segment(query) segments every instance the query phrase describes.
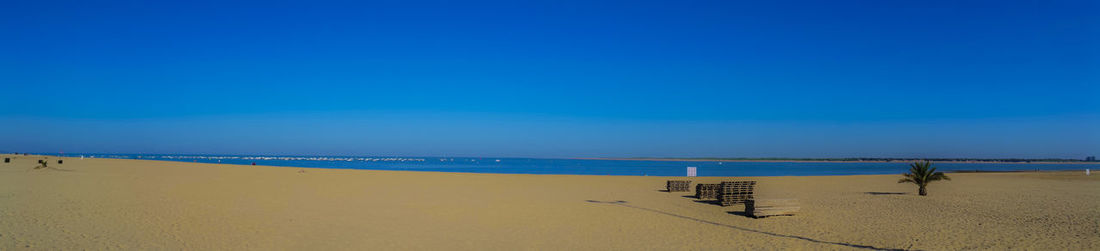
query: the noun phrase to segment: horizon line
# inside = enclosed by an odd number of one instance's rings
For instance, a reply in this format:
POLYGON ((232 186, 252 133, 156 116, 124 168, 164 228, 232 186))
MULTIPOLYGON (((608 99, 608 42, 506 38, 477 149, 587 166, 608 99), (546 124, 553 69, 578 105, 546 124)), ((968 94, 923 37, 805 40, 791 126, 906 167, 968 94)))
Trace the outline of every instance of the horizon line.
POLYGON ((183 155, 200 156, 204 155, 215 156, 300 156, 327 157, 409 157, 432 158, 500 158, 523 159, 576 159, 599 160, 686 160, 693 161, 754 160, 784 160, 807 161, 858 161, 863 160, 872 161, 895 160, 924 160, 957 161, 961 160, 982 161, 1001 161, 1005 160, 1026 161, 1056 160, 1063 161, 1088 161, 1088 157, 1096 157, 1091 155, 1078 159, 1070 158, 1054 158, 1050 157, 1038 158, 991 158, 969 157, 649 157, 645 156, 627 157, 511 157, 489 156, 436 156, 426 155, 422 156, 410 155, 358 155, 338 154, 332 155, 310 154, 231 154, 209 153, 106 153, 84 152, 64 153, 22 152, 6 151, 2 154, 20 154, 24 153, 35 155, 72 155, 76 154, 99 155, 183 155))

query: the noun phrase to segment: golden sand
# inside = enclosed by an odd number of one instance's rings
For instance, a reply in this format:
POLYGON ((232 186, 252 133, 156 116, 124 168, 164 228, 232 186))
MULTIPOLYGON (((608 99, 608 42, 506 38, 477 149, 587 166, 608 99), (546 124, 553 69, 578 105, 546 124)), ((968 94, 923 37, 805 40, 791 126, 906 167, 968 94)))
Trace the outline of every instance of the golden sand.
POLYGON ((321 249, 546 250, 697 249, 1009 249, 1100 250, 1100 177, 1074 172, 949 174, 955 180, 931 184, 928 197, 915 196, 915 185, 895 183, 901 175, 876 175, 808 177, 692 178, 693 183, 756 179, 758 198, 799 198, 802 208, 799 215, 754 219, 743 216, 743 206, 721 207, 686 197, 688 193, 662 193, 665 177, 482 174, 313 169, 134 160, 64 158, 65 164, 56 164, 57 157, 50 157, 50 169, 33 169, 40 156, 1 156, 15 158, 13 163, 0 163, 0 250, 117 249, 248 249, 252 250, 321 249))

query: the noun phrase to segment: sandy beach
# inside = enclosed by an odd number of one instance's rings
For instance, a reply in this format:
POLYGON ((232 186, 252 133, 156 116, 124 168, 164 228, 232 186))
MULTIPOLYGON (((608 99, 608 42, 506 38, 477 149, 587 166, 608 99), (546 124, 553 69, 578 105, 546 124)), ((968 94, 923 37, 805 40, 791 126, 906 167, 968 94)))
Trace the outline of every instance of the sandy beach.
POLYGON ((49 169, 34 169, 40 156, 0 155, 13 163, 0 163, 0 250, 116 249, 121 250, 175 249, 316 250, 406 250, 612 250, 824 249, 828 250, 895 249, 1001 249, 1100 250, 1100 175, 1085 176, 1082 172, 950 173, 951 181, 932 183, 927 197, 916 196, 916 185, 895 183, 901 175, 790 177, 692 177, 693 184, 733 180, 756 180, 758 198, 798 198, 802 208, 798 215, 755 219, 743 216, 744 206, 722 207, 690 198, 691 193, 663 193, 666 177, 484 174, 349 170, 206 164, 137 160, 63 158, 65 164, 57 164, 58 157, 49 157, 49 169))
MULTIPOLYGON (((611 160, 634 161, 675 161, 698 162, 770 162, 809 163, 911 163, 917 161, 921 161, 924 159, 913 159, 883 160, 814 160, 792 159, 736 159, 704 158, 576 158, 574 159, 597 160, 611 160)), ((985 161, 977 160, 975 161, 935 161, 938 163, 977 163, 1000 164, 1081 164, 1088 165, 1097 164, 1097 162, 1091 161, 985 161)))

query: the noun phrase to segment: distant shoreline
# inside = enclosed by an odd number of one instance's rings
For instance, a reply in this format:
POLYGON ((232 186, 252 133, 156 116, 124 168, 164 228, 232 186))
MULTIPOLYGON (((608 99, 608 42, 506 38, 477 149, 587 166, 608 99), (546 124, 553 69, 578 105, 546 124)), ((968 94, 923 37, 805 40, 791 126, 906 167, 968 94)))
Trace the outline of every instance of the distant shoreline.
MULTIPOLYGON (((788 163, 891 163, 895 162, 908 163, 918 161, 927 160, 937 163, 988 164, 1069 164, 1098 165, 1100 161, 1088 161, 1073 159, 997 159, 933 158, 926 159, 912 158, 694 158, 650 157, 610 158, 547 158, 527 157, 531 159, 557 159, 590 160, 644 161, 674 161, 697 162, 733 162, 788 163)), ((140 159, 144 156, 154 157, 160 156, 183 157, 179 159, 200 159, 207 158, 211 159, 226 158, 253 159, 259 160, 273 158, 283 159, 287 158, 306 159, 340 158, 345 159, 367 158, 372 159, 406 159, 416 161, 422 161, 426 159, 443 158, 492 159, 511 158, 507 157, 426 157, 422 156, 416 157, 335 155, 331 156, 321 155, 230 155, 208 154, 158 154, 154 153, 142 154, 119 154, 87 153, 89 156, 104 155, 99 158, 110 158, 127 159, 126 155, 138 156, 135 159, 140 159)), ((26 154, 46 156, 63 156, 49 153, 26 153, 26 154)), ((64 155, 70 157, 77 157, 86 153, 70 153, 64 155)))
MULTIPOLYGON (((839 160, 797 159, 731 159, 709 158, 572 158, 583 160, 608 160, 631 161, 680 161, 703 162, 781 162, 804 163, 890 163, 899 162, 904 163, 924 160, 922 159, 907 159, 873 160, 839 160)), ((1030 161, 1024 160, 1016 161, 976 160, 939 160, 931 159, 931 161, 938 163, 977 163, 1000 164, 1100 164, 1100 162, 1070 161, 1052 161, 1048 160, 1036 161, 1030 161)))

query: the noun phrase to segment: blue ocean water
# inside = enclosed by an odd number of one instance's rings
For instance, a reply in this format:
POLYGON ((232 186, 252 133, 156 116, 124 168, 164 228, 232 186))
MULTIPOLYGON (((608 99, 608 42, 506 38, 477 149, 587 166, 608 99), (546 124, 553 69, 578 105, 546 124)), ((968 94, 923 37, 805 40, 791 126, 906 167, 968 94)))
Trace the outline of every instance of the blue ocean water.
MULTIPOLYGON (((615 160, 563 159, 507 158, 467 158, 411 157, 267 156, 202 155, 135 155, 113 154, 85 154, 84 157, 136 159, 248 165, 254 163, 261 165, 295 167, 351 169, 451 172, 521 174, 621 175, 638 176, 685 176, 687 167, 697 167, 699 176, 810 176, 833 175, 889 174, 898 174, 907 171, 908 163, 901 162, 875 163, 776 162, 669 161, 615 160)), ((1015 171, 1100 169, 1100 164, 1026 164, 1004 163, 936 163, 935 167, 943 171, 1015 171)), ((66 154, 66 156, 78 157, 82 154, 66 154)))

